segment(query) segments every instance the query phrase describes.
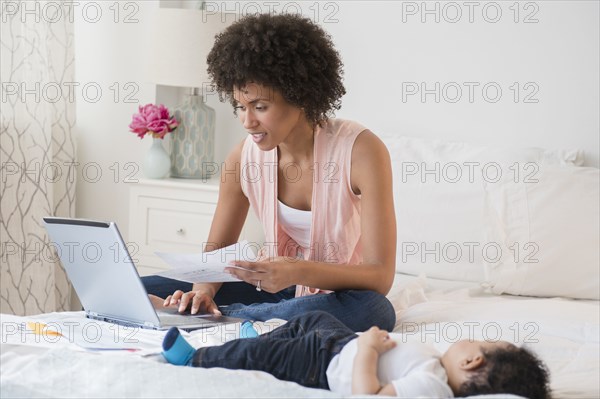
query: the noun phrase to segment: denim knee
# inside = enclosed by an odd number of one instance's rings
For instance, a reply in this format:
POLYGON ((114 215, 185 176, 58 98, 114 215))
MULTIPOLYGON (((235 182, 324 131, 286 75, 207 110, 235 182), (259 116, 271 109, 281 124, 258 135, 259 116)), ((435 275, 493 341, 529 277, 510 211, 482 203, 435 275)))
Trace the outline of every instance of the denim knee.
POLYGON ((288 320, 288 324, 296 323, 305 331, 309 331, 316 328, 335 329, 345 325, 333 315, 329 312, 321 310, 311 310, 293 317, 288 320))
POLYGON ((387 331, 392 331, 395 325, 396 319, 396 313, 390 301, 383 295, 375 291, 365 290, 352 290, 350 291, 345 291, 355 299, 354 308, 356 317, 361 320, 362 327, 356 331, 364 331, 373 326, 376 326, 387 331))

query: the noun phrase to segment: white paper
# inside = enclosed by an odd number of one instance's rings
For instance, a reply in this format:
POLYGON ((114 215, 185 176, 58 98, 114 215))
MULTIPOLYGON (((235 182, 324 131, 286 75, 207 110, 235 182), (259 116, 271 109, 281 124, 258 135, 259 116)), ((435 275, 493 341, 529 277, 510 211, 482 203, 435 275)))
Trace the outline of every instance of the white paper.
MULTIPOLYGON (((225 267, 235 267, 228 264, 230 261, 241 260, 252 262, 256 261, 256 252, 257 246, 249 244, 248 241, 242 241, 233 245, 210 252, 200 253, 170 253, 156 252, 154 253, 173 268, 170 270, 158 273, 156 275, 178 280, 192 283, 211 282, 238 282, 242 281, 224 271, 225 267)), ((247 270, 240 267, 240 269, 247 270)))
POLYGON ((52 313, 23 317, 3 314, 1 320, 4 344, 35 346, 50 348, 80 349, 84 350, 126 352, 134 350, 136 354, 153 353, 160 351, 163 336, 158 332, 137 327, 124 326, 86 318, 83 312, 65 312, 63 313, 52 313), (39 324, 39 332, 28 325, 33 323, 39 324))

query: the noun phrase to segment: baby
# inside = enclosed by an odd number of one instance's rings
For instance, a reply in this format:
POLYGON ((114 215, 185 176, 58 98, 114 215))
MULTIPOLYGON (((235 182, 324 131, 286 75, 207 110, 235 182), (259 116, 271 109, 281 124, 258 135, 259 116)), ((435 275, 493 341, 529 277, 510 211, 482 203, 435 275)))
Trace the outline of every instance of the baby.
POLYGON ((216 367, 265 371, 282 380, 292 381, 307 387, 327 389, 346 395, 355 394, 376 394, 401 397, 426 397, 445 398, 480 394, 509 393, 526 397, 530 399, 549 398, 548 373, 544 364, 528 351, 506 342, 460 341, 452 344, 442 356, 428 345, 421 343, 400 343, 400 334, 389 334, 375 326, 358 336, 328 313, 317 311, 295 317, 279 328, 255 338, 233 340, 221 346, 200 348, 196 350, 188 344, 175 327, 168 331, 163 342, 164 356, 170 363, 208 368, 216 367))

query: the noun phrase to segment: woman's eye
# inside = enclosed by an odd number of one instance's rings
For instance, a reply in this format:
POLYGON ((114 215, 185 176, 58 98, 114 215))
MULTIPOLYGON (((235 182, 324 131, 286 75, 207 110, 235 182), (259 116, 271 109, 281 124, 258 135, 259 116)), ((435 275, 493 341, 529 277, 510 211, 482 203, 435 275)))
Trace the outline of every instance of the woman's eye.
MULTIPOLYGON (((260 111, 264 111, 268 108, 265 106, 255 106, 254 109, 260 111)), ((238 110, 245 111, 246 109, 246 107, 244 106, 238 105, 240 106, 234 106, 234 110, 238 110)))

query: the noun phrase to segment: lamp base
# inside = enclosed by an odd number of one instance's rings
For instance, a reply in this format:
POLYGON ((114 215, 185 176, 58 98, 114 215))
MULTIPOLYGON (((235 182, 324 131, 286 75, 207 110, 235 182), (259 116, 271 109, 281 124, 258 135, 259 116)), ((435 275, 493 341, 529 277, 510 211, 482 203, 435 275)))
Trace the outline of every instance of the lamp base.
POLYGON ((215 111, 204 103, 202 96, 196 95, 189 95, 185 103, 174 110, 174 116, 180 123, 172 136, 171 159, 171 177, 179 178, 202 179, 210 178, 217 170, 214 159, 215 115, 215 111))

